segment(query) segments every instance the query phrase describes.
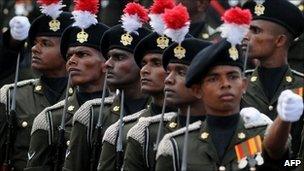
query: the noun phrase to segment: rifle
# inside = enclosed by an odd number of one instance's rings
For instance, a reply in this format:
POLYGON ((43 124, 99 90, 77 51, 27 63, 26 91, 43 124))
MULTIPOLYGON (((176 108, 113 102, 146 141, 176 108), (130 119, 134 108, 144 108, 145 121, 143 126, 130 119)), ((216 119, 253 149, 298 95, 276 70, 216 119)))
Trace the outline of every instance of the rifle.
POLYGON ((95 129, 96 129, 95 135, 93 141, 92 154, 90 166, 90 171, 95 171, 97 167, 98 160, 101 152, 102 142, 102 125, 103 117, 102 113, 103 111, 105 98, 107 85, 107 79, 108 71, 106 71, 105 76, 105 78, 103 86, 103 90, 102 95, 101 102, 99 110, 98 121, 95 129))
POLYGON ((155 153, 156 152, 160 141, 163 133, 164 121, 164 115, 166 107, 166 103, 167 93, 165 92, 163 104, 162 108, 161 119, 158 127, 157 138, 154 148, 155 153))
POLYGON ((186 126, 186 130, 184 140, 183 149, 182 160, 181 171, 186 171, 187 169, 187 155, 188 149, 187 151, 188 145, 189 128, 190 112, 190 105, 188 105, 187 112, 186 126))
POLYGON ((67 86, 66 90, 66 94, 65 96, 63 112, 60 126, 59 127, 58 141, 56 151, 56 157, 54 169, 56 171, 61 171, 64 162, 66 149, 67 149, 67 146, 65 142, 65 123, 67 112, 67 103, 69 94, 68 90, 70 86, 70 82, 71 76, 69 73, 67 86))
MULTIPOLYGON (((7 134, 6 136, 7 138, 5 146, 5 158, 3 163, 0 168, 1 171, 11 171, 12 169, 12 162, 10 158, 11 153, 14 139, 14 132, 16 120, 16 99, 17 85, 19 73, 20 54, 19 52, 17 59, 16 67, 16 71, 14 81, 14 87, 12 97, 12 104, 10 107, 9 114, 7 122, 8 128, 7 134)), ((9 101, 8 102, 9 104, 9 101)))
POLYGON ((121 102, 120 106, 121 106, 120 112, 119 127, 118 138, 116 146, 116 154, 117 152, 116 159, 116 170, 119 171, 121 170, 123 163, 123 144, 122 139, 123 139, 122 135, 123 127, 123 120, 124 104, 124 90, 121 90, 121 102))

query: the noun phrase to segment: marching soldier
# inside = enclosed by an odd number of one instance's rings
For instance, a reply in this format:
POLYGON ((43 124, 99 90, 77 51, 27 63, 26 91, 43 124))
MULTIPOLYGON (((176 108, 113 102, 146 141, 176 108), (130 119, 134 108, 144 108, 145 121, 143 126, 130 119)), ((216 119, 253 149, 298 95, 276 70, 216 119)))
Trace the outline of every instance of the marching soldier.
POLYGON ((72 87, 76 87, 76 91, 73 93, 73 89, 69 89, 73 95, 66 100, 61 101, 56 104, 45 109, 35 118, 31 134, 31 140, 28 155, 29 156, 26 170, 39 170, 43 169, 50 170, 62 170, 64 159, 66 152, 66 146, 68 146, 70 141, 69 139, 72 125, 72 120, 73 116, 80 106, 87 101, 102 96, 102 87, 105 77, 105 59, 100 51, 100 41, 103 34, 109 28, 103 24, 97 22, 95 15, 98 9, 98 4, 91 1, 84 1, 78 0, 73 13, 75 21, 72 26, 68 27, 64 32, 61 39, 60 45, 61 55, 66 62, 67 60, 66 67, 72 87), (58 132, 59 125, 60 125, 63 132, 58 132), (90 13, 90 16, 84 16, 86 13, 90 13), (85 2, 88 6, 84 6, 85 2), (86 17, 86 21, 82 19, 86 17))
MULTIPOLYGON (((190 105, 193 107, 191 113, 191 122, 199 120, 204 120, 203 111, 204 111, 202 102, 199 96, 184 86, 184 81, 188 66, 197 52, 211 44, 197 39, 192 38, 190 39, 185 39, 181 45, 186 51, 186 56, 180 59, 174 56, 174 50, 178 45, 176 42, 166 49, 163 55, 163 66, 169 75, 166 77, 165 82, 166 104, 169 106, 177 106, 181 111, 179 116, 174 113, 164 113, 164 123, 165 125, 162 131, 164 134, 175 130, 181 127, 185 126, 186 116, 185 118, 187 106, 190 105)), ((130 130, 127 136, 127 146, 125 154, 124 170, 149 170, 154 168, 154 160, 156 151, 154 151, 154 143, 156 142, 158 125, 161 119, 160 115, 140 119, 138 123, 132 128, 130 130)))
MULTIPOLYGON (((159 63, 161 63, 161 53, 163 49, 159 48, 157 45, 156 39, 158 38, 158 34, 152 33, 147 36, 138 42, 134 50, 134 58, 138 68, 143 68, 141 61, 147 55, 147 59, 145 64, 149 64, 149 73, 144 73, 140 69, 141 83, 141 92, 147 95, 152 95, 152 102, 149 102, 149 107, 141 110, 133 114, 125 116, 126 115, 122 113, 124 117, 121 116, 120 120, 119 120, 108 128, 105 133, 102 142, 102 149, 97 170, 120 170, 121 166, 123 162, 123 152, 125 148, 125 138, 129 129, 136 123, 139 117, 144 116, 149 116, 154 113, 158 113, 162 103, 163 93, 162 95, 163 87, 163 82, 165 71, 160 67, 159 63), (122 147, 122 153, 118 153, 119 147, 122 147), (150 64, 153 63, 154 65, 150 64)), ((130 3, 125 6, 124 12, 127 12, 121 17, 133 17, 136 13, 136 15, 140 16, 142 21, 135 21, 139 23, 145 21, 145 17, 148 17, 148 13, 138 4, 134 3, 130 3), (135 14, 129 14, 127 10, 132 9, 136 9, 135 14), (144 14, 146 15, 139 15, 139 13, 144 14)), ((122 23, 124 26, 124 19, 122 23)))
MULTIPOLYGON (((244 40, 244 45, 246 45, 248 49, 248 57, 260 60, 260 66, 254 70, 249 72, 251 75, 249 79, 250 82, 247 90, 242 99, 242 106, 251 106, 256 108, 274 120, 277 115, 275 108, 277 104, 279 96, 283 90, 290 89, 292 90, 303 86, 304 82, 303 74, 293 70, 290 68, 287 62, 288 50, 290 45, 294 39, 302 34, 304 29, 304 19, 301 11, 287 0, 266 0, 264 1, 250 1, 244 4, 244 8, 249 8, 254 16, 250 26, 250 30, 244 40)), ((298 151, 300 143, 301 132, 303 125, 303 118, 292 124, 291 134, 292 136, 292 150, 294 159, 298 151)))
MULTIPOLYGON (((67 82, 66 77, 65 62, 61 56, 59 47, 61 34, 66 27, 72 23, 71 14, 67 13, 59 13, 59 16, 51 16, 44 14, 37 18, 32 24, 29 31, 29 46, 32 47, 32 68, 42 74, 39 79, 21 81, 18 84, 18 88, 16 94, 16 117, 11 119, 15 120, 13 132, 12 136, 15 137, 9 143, 6 138, 6 143, 12 144, 9 148, 7 145, 6 150, 10 153, 6 155, 15 171, 20 171, 25 168, 27 159, 27 152, 29 147, 30 137, 30 132, 32 127, 32 123, 37 114, 43 110, 44 108, 54 104, 58 101, 63 98, 64 90, 65 92, 67 82), (57 25, 50 25, 51 21, 56 21, 57 25)), ((9 114, 11 96, 13 85, 6 85, 1 88, 1 103, 5 103, 7 112, 9 114)), ((0 138, 2 142, 7 136, 4 136, 0 138)), ((5 113, 1 113, 1 115, 6 115, 5 113)), ((7 133, 1 133, 2 136, 7 133)))

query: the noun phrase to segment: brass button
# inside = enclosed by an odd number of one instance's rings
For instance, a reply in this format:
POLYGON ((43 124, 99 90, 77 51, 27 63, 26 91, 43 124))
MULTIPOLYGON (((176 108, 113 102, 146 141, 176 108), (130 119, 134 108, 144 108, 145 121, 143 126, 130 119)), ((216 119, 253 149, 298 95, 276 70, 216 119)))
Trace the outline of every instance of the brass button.
POLYGON ((118 110, 119 112, 120 107, 119 106, 115 106, 113 109, 113 111, 117 112, 118 110))
POLYGON ((203 33, 202 36, 203 39, 208 39, 210 37, 208 33, 203 33))
POLYGON ((26 41, 24 44, 24 48, 27 48, 28 47, 28 43, 26 41))
POLYGON ((205 132, 204 131, 201 135, 202 140, 203 139, 207 139, 209 135, 209 133, 205 132))
POLYGON ((226 170, 225 166, 220 166, 219 169, 219 171, 225 171, 226 170))
POLYGON ((21 125, 22 125, 23 129, 24 128, 28 126, 28 123, 25 121, 23 121, 21 125))
POLYGON ((270 112, 271 111, 273 110, 273 106, 270 105, 268 108, 270 112))
POLYGON ((3 14, 7 15, 9 12, 9 11, 6 7, 3 11, 3 14))
POLYGON ((67 147, 68 146, 70 145, 70 141, 69 139, 66 143, 67 147))
POLYGON ((69 106, 68 109, 68 111, 73 111, 74 110, 74 106, 69 106))
POLYGON ((238 137, 239 139, 243 139, 247 136, 242 132, 240 133, 238 133, 238 137))
POLYGON ((176 128, 177 124, 178 123, 172 122, 169 124, 170 129, 171 128, 176 128))
POLYGON ((42 88, 42 86, 41 85, 37 85, 35 88, 36 91, 40 91, 42 88))
POLYGON ((73 89, 71 88, 70 87, 68 91, 70 95, 73 94, 73 89))
POLYGON ((254 82, 258 79, 256 78, 258 77, 255 76, 251 77, 250 81, 253 82, 254 82))
POLYGON ((291 81, 292 83, 292 79, 293 80, 291 76, 286 76, 286 81, 290 83, 291 81))

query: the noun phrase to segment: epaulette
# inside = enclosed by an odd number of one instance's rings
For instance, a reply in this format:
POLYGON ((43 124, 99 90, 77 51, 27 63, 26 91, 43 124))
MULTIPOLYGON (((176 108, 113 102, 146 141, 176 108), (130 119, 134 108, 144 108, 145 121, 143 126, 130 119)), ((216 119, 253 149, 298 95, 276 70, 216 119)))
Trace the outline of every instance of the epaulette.
MULTIPOLYGON (((173 146, 170 140, 171 138, 176 136, 179 135, 184 134, 186 131, 186 127, 183 127, 171 133, 166 134, 161 141, 158 147, 157 153, 156 155, 156 159, 158 159, 158 157, 162 155, 166 156, 169 155, 173 156, 173 146)), ((202 121, 197 121, 191 124, 190 124, 188 128, 189 132, 200 129, 202 124, 202 121)))
POLYGON ((298 71, 292 69, 291 72, 296 75, 301 77, 304 78, 304 74, 298 71))
MULTIPOLYGON (((140 118, 137 124, 132 127, 129 131, 127 135, 127 139, 130 137, 135 140, 138 141, 143 147, 145 136, 145 130, 150 124, 158 122, 161 120, 161 114, 158 115, 149 117, 144 117, 140 118)), ((175 112, 164 113, 164 121, 169 121, 177 115, 175 112)))
MULTIPOLYGON (((4 104, 8 104, 7 103, 8 90, 14 87, 14 83, 10 84, 7 84, 1 87, 0 92, 0 102, 4 104)), ((40 79, 27 79, 29 80, 25 80, 17 82, 17 87, 21 87, 28 84, 32 84, 38 81, 40 79)))
POLYGON ((59 102, 53 105, 54 106, 47 107, 41 112, 38 114, 34 120, 31 132, 31 136, 35 131, 40 130, 44 130, 48 131, 50 129, 49 120, 47 116, 48 112, 48 111, 53 110, 58 108, 62 108, 60 107, 64 106, 65 100, 63 100, 59 102))
MULTIPOLYGON (((116 140, 118 131, 119 129, 119 120, 113 124, 109 127, 107 129, 104 134, 102 142, 106 142, 105 141, 113 145, 115 145, 116 140)), ((123 117, 123 123, 129 123, 127 122, 133 121, 139 118, 147 109, 144 109, 142 110, 131 115, 130 115, 123 117)))
MULTIPOLYGON (((89 125, 90 116, 91 112, 91 107, 95 105, 100 105, 101 103, 101 98, 95 98, 97 99, 90 100, 86 102, 82 105, 81 106, 74 115, 73 118, 73 124, 77 121, 82 124, 88 127, 89 125)), ((106 97, 104 101, 104 105, 107 104, 112 104, 114 100, 114 96, 109 96, 111 97, 106 97)))
MULTIPOLYGON (((249 129, 262 126, 266 126, 272 124, 273 122, 269 117, 262 113, 258 112, 259 113, 250 112, 244 113, 246 112, 240 112, 240 114, 244 122, 244 127, 247 129, 249 129)), ((243 110, 247 108, 242 109, 243 110)))
POLYGON ((254 69, 249 69, 244 72, 246 75, 249 74, 253 73, 254 71, 254 69))

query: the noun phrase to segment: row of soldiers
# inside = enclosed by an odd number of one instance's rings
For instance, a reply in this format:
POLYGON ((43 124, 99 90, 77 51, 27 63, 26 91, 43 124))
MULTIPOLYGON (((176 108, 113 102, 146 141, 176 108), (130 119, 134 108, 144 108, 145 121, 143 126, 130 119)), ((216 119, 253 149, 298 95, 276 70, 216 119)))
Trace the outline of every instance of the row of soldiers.
MULTIPOLYGON (((253 169, 258 165, 257 169, 287 170, 284 164, 285 159, 303 158, 304 147, 300 147, 303 122, 301 116, 303 112, 303 74, 291 69, 287 62, 288 49, 294 39, 303 34, 304 18, 298 8, 286 0, 248 1, 242 8, 250 9, 252 13, 235 8, 224 14, 225 25, 222 30, 223 39, 215 43, 195 39, 189 32, 189 15, 185 7, 172 1, 155 0, 150 10, 150 23, 153 31, 142 26, 148 19, 147 11, 141 6, 135 3, 126 4, 121 24, 110 28, 95 19, 98 8, 96 1, 77 0, 73 14, 66 12, 52 13, 46 12, 35 20, 31 25, 28 34, 28 45, 32 51, 32 68, 42 75, 38 78, 2 86, 0 93, 1 97, 0 136, 0 155, 1 169, 26 170, 180 170, 228 170, 253 169), (246 59, 259 59, 260 65, 253 70, 247 70, 246 59), (235 43, 229 35, 237 37, 244 27, 247 31, 240 35, 241 42, 235 43), (235 25, 240 25, 238 32, 232 32, 235 25), (249 78, 247 83, 245 76, 249 78)), ((47 9, 49 4, 41 2, 43 9, 47 9)), ((59 10, 62 5, 59 0, 55 5, 59 10)))

